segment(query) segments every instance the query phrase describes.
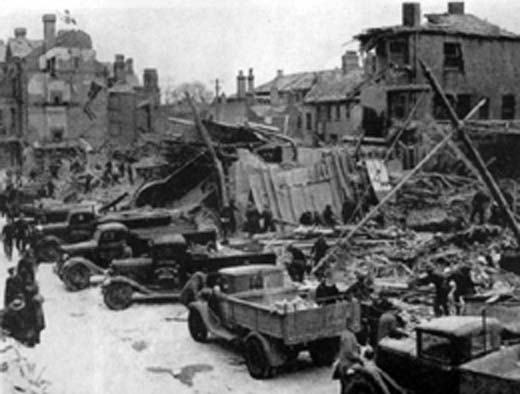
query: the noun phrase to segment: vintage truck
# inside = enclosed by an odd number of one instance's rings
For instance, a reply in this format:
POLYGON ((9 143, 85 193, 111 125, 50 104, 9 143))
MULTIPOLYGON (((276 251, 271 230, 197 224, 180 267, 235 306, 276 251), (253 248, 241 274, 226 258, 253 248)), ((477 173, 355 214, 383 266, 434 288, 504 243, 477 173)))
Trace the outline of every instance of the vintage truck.
POLYGON ((212 245, 216 244, 216 234, 215 230, 189 231, 171 226, 166 226, 144 229, 129 229, 123 224, 116 222, 109 222, 98 226, 90 240, 60 246, 60 255, 56 264, 56 272, 65 284, 67 289, 73 291, 81 290, 90 286, 92 275, 106 275, 106 270, 113 259, 122 258, 129 254, 133 256, 147 256, 149 252, 151 241, 166 234, 181 233, 188 242, 193 244, 212 245))
POLYGON ((209 334, 225 340, 243 345, 247 367, 251 377, 262 379, 273 376, 278 369, 297 357, 299 352, 308 350, 314 363, 321 366, 331 365, 337 354, 340 335, 355 315, 352 303, 339 299, 335 302, 318 305, 314 301, 310 290, 298 290, 297 285, 284 285, 284 270, 278 266, 252 265, 248 266, 225 268, 218 271, 218 277, 212 279, 218 286, 203 289, 198 300, 189 303, 188 328, 193 340, 206 343, 209 334))
POLYGON ((378 344, 375 363, 367 362, 363 365, 355 365, 343 374, 342 383, 342 394, 392 394, 396 393, 419 394, 511 394, 520 392, 520 345, 505 347, 501 346, 501 336, 502 326, 496 319, 476 316, 450 316, 434 319, 416 327, 416 337, 402 339, 384 338, 378 344))
POLYGON ((187 280, 196 272, 207 274, 215 272, 224 267, 239 266, 250 264, 276 264, 276 255, 272 253, 247 253, 236 251, 222 255, 214 251, 206 253, 195 252, 190 249, 190 244, 183 234, 167 234, 152 241, 149 257, 139 257, 113 260, 107 272, 108 276, 103 283, 102 290, 105 304, 112 310, 120 310, 129 307, 134 300, 178 300, 181 291, 187 280))
POLYGON ((60 245, 70 243, 85 241, 91 238, 99 224, 115 222, 120 223, 131 229, 169 226, 173 221, 171 212, 166 210, 132 210, 112 213, 100 216, 95 211, 92 207, 72 209, 68 214, 66 221, 62 222, 58 222, 35 226, 31 242, 35 250, 38 261, 49 261, 54 262, 59 257, 60 251, 60 245))

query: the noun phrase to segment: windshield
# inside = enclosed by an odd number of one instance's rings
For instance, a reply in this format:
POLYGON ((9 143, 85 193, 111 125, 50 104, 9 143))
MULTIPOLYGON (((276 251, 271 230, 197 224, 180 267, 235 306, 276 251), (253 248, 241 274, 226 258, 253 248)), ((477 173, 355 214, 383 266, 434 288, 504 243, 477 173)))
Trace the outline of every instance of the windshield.
POLYGON ((431 359, 440 362, 449 364, 451 361, 451 342, 449 338, 431 333, 421 332, 421 356, 425 358, 431 359))

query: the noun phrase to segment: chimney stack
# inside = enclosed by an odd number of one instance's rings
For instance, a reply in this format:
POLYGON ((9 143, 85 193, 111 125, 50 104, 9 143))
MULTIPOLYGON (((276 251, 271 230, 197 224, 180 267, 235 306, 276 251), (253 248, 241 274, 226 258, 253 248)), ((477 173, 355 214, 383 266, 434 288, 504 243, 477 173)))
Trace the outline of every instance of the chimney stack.
POLYGON ((46 51, 50 49, 55 46, 56 40, 56 15, 52 14, 45 14, 42 18, 44 30, 44 46, 46 51))
POLYGON ((123 83, 126 81, 125 68, 125 60, 124 55, 120 54, 116 54, 115 56, 115 60, 113 66, 115 83, 123 83))
POLYGON ((158 80, 158 74, 157 69, 153 68, 146 68, 143 72, 143 79, 144 89, 147 91, 155 91, 159 89, 158 80))
POLYGON ((247 89, 248 93, 253 94, 254 94, 254 77, 253 68, 249 68, 249 71, 247 79, 248 80, 248 84, 247 89))
POLYGON ((27 33, 27 29, 23 27, 17 27, 19 28, 15 28, 14 31, 15 38, 25 38, 27 33))
POLYGON ((126 74, 131 75, 135 74, 134 73, 133 59, 131 58, 127 58, 125 62, 125 68, 126 74))
POLYGON ((243 72, 243 70, 239 70, 239 72, 237 78, 237 96, 240 100, 241 99, 246 97, 246 78, 243 72))
POLYGON ((402 4, 402 22, 403 26, 414 27, 420 26, 421 22, 421 10, 420 3, 414 2, 406 2, 402 4))
POLYGON ((464 15, 465 12, 464 7, 464 2, 448 2, 448 13, 454 15, 464 15))
POLYGON ((355 70, 359 69, 359 60, 358 53, 355 51, 351 50, 347 50, 343 56, 342 57, 342 70, 343 74, 347 74, 352 71, 355 70))
POLYGON ((278 69, 277 72, 277 78, 283 77, 283 71, 282 69, 278 69))

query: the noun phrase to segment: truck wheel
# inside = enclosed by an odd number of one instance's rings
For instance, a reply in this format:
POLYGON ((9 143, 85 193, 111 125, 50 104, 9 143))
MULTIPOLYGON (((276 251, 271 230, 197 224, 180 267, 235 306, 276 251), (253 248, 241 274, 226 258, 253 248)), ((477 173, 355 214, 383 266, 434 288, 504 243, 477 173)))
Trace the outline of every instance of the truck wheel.
POLYGON ((341 394, 382 394, 383 392, 379 387, 369 380, 363 376, 361 374, 357 373, 350 378, 347 382, 342 381, 341 390, 341 394))
POLYGON ((58 245, 54 243, 49 243, 44 245, 43 245, 40 250, 39 256, 42 261, 49 262, 55 262, 59 260, 61 254, 60 251, 59 245, 58 245))
POLYGON ((190 309, 188 317, 188 325, 189 331, 191 336, 195 341, 203 343, 207 341, 208 335, 208 331, 205 323, 199 311, 195 309, 190 309))
POLYGON ((82 290, 86 288, 90 285, 90 270, 85 266, 81 264, 76 264, 64 269, 63 272, 63 280, 65 284, 67 289, 71 291, 77 291, 82 290))
POLYGON ((245 355, 247 367, 250 374, 253 378, 258 379, 263 379, 267 378, 271 376, 273 371, 270 365, 266 352, 262 343, 258 338, 253 336, 246 339, 245 346, 245 355))
POLYGON ((126 309, 130 306, 132 302, 132 298, 133 290, 131 286, 127 284, 121 283, 112 283, 107 286, 103 288, 103 298, 105 303, 109 309, 114 310, 122 310, 126 309))
POLYGON ((327 338, 312 342, 309 346, 309 352, 314 363, 318 366, 330 366, 334 361, 337 355, 338 351, 338 347, 339 343, 337 338, 327 338))

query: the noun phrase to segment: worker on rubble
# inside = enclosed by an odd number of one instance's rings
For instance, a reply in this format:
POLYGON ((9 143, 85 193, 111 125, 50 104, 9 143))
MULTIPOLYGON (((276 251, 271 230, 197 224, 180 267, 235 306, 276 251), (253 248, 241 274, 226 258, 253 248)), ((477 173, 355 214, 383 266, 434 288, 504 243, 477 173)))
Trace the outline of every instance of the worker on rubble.
POLYGON ((370 296, 373 291, 373 285, 371 277, 365 272, 358 270, 355 274, 356 278, 356 282, 348 288, 346 293, 358 300, 367 300, 370 296))
POLYGON ((341 214, 342 216, 343 224, 347 224, 350 220, 355 218, 352 217, 355 212, 356 208, 356 204, 354 200, 347 195, 342 205, 342 210, 341 214))
POLYGON ((261 215, 262 225, 262 232, 272 232, 276 231, 275 225, 274 222, 273 214, 268 204, 264 204, 263 210, 261 215))
POLYGON ((409 335, 403 330, 405 323, 401 316, 399 314, 399 309, 389 300, 380 293, 378 293, 373 298, 372 308, 374 313, 378 315, 376 335, 375 340, 371 345, 376 346, 379 341, 386 337, 395 338, 401 338, 409 335))
POLYGON ((290 255, 291 259, 287 265, 287 270, 290 277, 292 281, 299 282, 303 282, 305 276, 306 266, 306 259, 304 253, 298 248, 293 245, 289 245, 286 250, 290 255))
POLYGON ((468 265, 463 265, 452 273, 448 278, 449 289, 448 300, 455 305, 456 313, 460 314, 465 303, 464 298, 475 294, 475 285, 471 276, 471 267, 468 265))
POLYGON ((336 302, 339 291, 335 283, 334 282, 333 273, 330 269, 326 271, 321 280, 320 283, 316 289, 316 293, 315 297, 318 304, 328 304, 336 302))
POLYGON ((486 218, 486 214, 489 207, 491 203, 491 198, 483 189, 479 189, 475 194, 471 202, 471 208, 470 223, 474 223, 473 222, 477 215, 479 219, 479 224, 484 224, 486 218))
POLYGON ((330 204, 327 204, 324 210, 322 215, 325 226, 334 227, 337 223, 338 222, 330 204))
POLYGON ((313 259, 313 265, 308 267, 308 271, 309 273, 312 269, 312 268, 316 266, 323 257, 325 257, 326 253, 329 248, 329 246, 326 241, 325 237, 323 234, 318 237, 311 250, 311 255, 313 259))
POLYGON ((47 197, 52 198, 54 197, 55 189, 54 182, 53 184, 52 179, 49 179, 47 182, 46 188, 47 190, 47 197))
POLYGON ((340 380, 340 385, 341 389, 339 393, 343 393, 344 389, 344 378, 352 367, 356 365, 363 365, 364 362, 361 356, 361 348, 353 332, 346 327, 341 334, 340 339, 340 343, 338 355, 338 358, 335 364, 332 379, 336 380, 340 380))
POLYGON ((256 208, 255 204, 250 201, 247 207, 246 214, 246 218, 245 229, 251 238, 253 234, 260 233, 260 214, 256 208))
POLYGON ((15 232, 14 231, 15 237, 15 245, 19 253, 24 251, 27 244, 27 239, 29 227, 27 221, 26 221, 23 213, 20 213, 18 219, 14 222, 15 232))
POLYGON ((426 268, 426 275, 414 281, 412 285, 428 285, 433 284, 435 288, 434 304, 433 305, 434 312, 437 317, 444 315, 449 315, 448 298, 448 287, 447 278, 441 273, 436 272, 435 267, 430 263, 426 268))

